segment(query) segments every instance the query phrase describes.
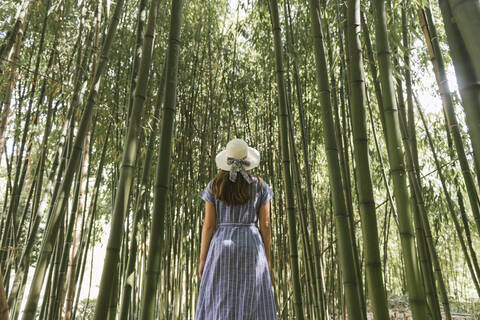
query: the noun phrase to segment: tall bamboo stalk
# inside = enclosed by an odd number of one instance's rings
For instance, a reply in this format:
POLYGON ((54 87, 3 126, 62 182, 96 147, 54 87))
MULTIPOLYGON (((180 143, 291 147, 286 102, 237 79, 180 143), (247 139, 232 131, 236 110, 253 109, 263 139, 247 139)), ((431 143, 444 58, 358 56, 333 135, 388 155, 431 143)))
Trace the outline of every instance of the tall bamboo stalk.
MULTIPOLYGON (((12 61, 9 68, 9 75, 8 82, 6 82, 5 94, 0 101, 0 110, 1 114, 0 121, 0 158, 2 157, 5 145, 5 134, 7 126, 7 121, 10 114, 10 110, 14 88, 17 79, 18 71, 18 64, 21 47, 24 31, 22 23, 15 38, 14 44, 13 48, 12 61)), ((4 88, 0 87, 0 91, 4 88)), ((4 63, 2 60, 0 63, 4 63)))
POLYGON ((292 24, 290 11, 290 2, 287 0, 288 20, 287 40, 290 39, 291 43, 291 48, 293 55, 293 64, 294 72, 293 74, 296 91, 300 124, 302 141, 302 149, 305 169, 306 173, 307 195, 307 200, 309 211, 309 215, 312 219, 312 234, 314 249, 314 255, 315 279, 317 290, 318 290, 317 295, 320 300, 320 319, 324 319, 329 316, 326 307, 323 279, 322 263, 323 257, 320 252, 320 246, 318 238, 316 235, 318 232, 317 227, 316 216, 317 212, 315 207, 313 194, 311 166, 309 148, 307 140, 306 124, 303 97, 297 62, 297 57, 295 45, 295 39, 292 24))
POLYGON ((148 145, 142 172, 141 184, 139 188, 139 193, 135 207, 134 215, 133 228, 129 248, 126 273, 124 279, 124 288, 121 300, 120 319, 127 319, 128 315, 128 311, 130 303, 133 284, 129 283, 129 279, 135 271, 135 263, 137 256, 137 232, 139 222, 144 218, 145 214, 144 210, 147 202, 149 177, 152 161, 154 146, 158 124, 158 117, 163 105, 165 90, 165 74, 166 68, 164 67, 161 78, 159 88, 157 94, 157 100, 151 126, 152 130, 148 141, 148 145))
MULTIPOLYGON (((474 68, 477 79, 480 79, 480 61, 478 58, 480 55, 480 39, 478 36, 478 30, 480 30, 480 5, 477 0, 448 0, 451 10, 453 16, 457 25, 474 68)), ((480 150, 476 150, 477 153, 480 157, 480 150)))
POLYGON ((349 69, 351 113, 353 140, 353 148, 356 167, 355 173, 357 177, 358 198, 362 223, 367 280, 369 288, 368 292, 373 308, 375 319, 388 319, 389 315, 385 289, 382 277, 382 266, 380 260, 378 233, 372 183, 369 164, 368 147, 365 113, 365 86, 363 60, 362 50, 360 42, 360 0, 349 0, 348 5, 347 26, 349 57, 348 71, 349 69))
POLYGON ((85 105, 84 111, 77 133, 72 151, 60 189, 55 201, 55 206, 45 234, 42 243, 42 247, 41 251, 30 290, 23 317, 24 320, 34 319, 40 293, 43 283, 49 257, 53 249, 58 226, 64 214, 66 202, 72 183, 74 173, 78 166, 81 156, 83 144, 86 134, 95 106, 95 99, 97 95, 100 78, 105 68, 114 33, 118 24, 120 13, 123 7, 124 0, 118 0, 112 19, 103 43, 101 58, 94 76, 92 79, 87 101, 85 105))
POLYGON ((472 213, 476 223, 480 235, 480 201, 474 181, 471 173, 460 133, 460 130, 455 111, 446 75, 445 67, 441 53, 435 27, 432 23, 428 23, 428 15, 423 8, 419 8, 418 11, 420 22, 424 33, 427 46, 434 70, 436 79, 438 85, 451 135, 456 149, 470 202, 472 213))
MULTIPOLYGON (((90 150, 90 139, 91 133, 89 131, 85 140, 84 151, 82 157, 82 163, 79 182, 78 205, 74 219, 75 221, 71 221, 73 228, 73 236, 71 248, 70 258, 68 266, 68 275, 66 276, 67 282, 65 303, 66 301, 65 314, 65 319, 70 320, 73 303, 73 296, 74 294, 77 263, 79 257, 80 243, 80 239, 82 231, 81 225, 82 225, 85 210, 84 205, 86 194, 86 188, 88 176, 88 169, 90 150)), ((60 312, 63 304, 62 302, 59 306, 60 312)))
POLYGON ((5 320, 9 320, 9 316, 8 307, 7 301, 6 294, 3 281, 3 276, 0 268, 0 319, 5 320))
MULTIPOLYGON (((448 190, 446 183, 434 144, 424 115, 421 109, 420 105, 417 104, 417 108, 419 112, 421 120, 424 126, 427 137, 428 142, 433 155, 437 173, 439 177, 446 200, 448 208, 449 213, 452 218, 463 253, 474 282, 476 282, 476 275, 469 257, 467 248, 463 236, 462 229, 458 220, 456 212, 454 208, 453 201, 448 190)), ((477 291, 478 289, 478 281, 477 284, 477 291)), ((478 293, 480 294, 480 290, 478 293)), ((448 319, 448 313, 447 316, 448 319)))
POLYGON ((182 0, 172 0, 170 22, 169 39, 166 57, 166 80, 164 108, 162 114, 160 146, 156 172, 153 214, 150 235, 146 269, 142 287, 141 312, 141 319, 152 319, 155 315, 154 310, 156 298, 156 291, 158 283, 163 248, 164 228, 164 221, 167 210, 167 197, 169 189, 171 153, 172 145, 177 91, 176 91, 182 17, 182 0))
POLYGON ((418 254, 424 282, 426 298, 430 313, 434 319, 441 318, 440 306, 434 278, 432 262, 437 256, 431 240, 430 245, 432 256, 431 260, 427 239, 427 235, 429 235, 430 225, 423 200, 423 189, 421 184, 418 154, 417 147, 416 129, 413 108, 413 93, 411 80, 410 67, 409 39, 407 27, 407 3, 402 4, 402 40, 403 44, 407 49, 404 54, 404 69, 408 111, 408 117, 406 116, 402 85, 401 79, 397 79, 399 109, 404 118, 403 125, 404 129, 403 133, 404 144, 407 151, 407 171, 411 182, 410 184, 412 204, 412 210, 416 234, 418 254))
POLYGON ((385 0, 375 0, 373 4, 375 11, 376 48, 377 52, 379 66, 382 95, 382 99, 384 110, 386 138, 391 174, 394 186, 394 193, 398 216, 402 250, 404 259, 407 291, 409 297, 409 301, 414 319, 418 320, 427 318, 427 310, 424 290, 421 281, 415 249, 415 242, 409 204, 409 197, 406 182, 405 168, 398 115, 392 78, 392 70, 386 24, 385 0))
MULTIPOLYGON (((480 86, 478 86, 478 78, 475 74, 471 58, 468 53, 463 39, 458 28, 457 22, 452 15, 451 8, 447 0, 439 0, 438 2, 440 7, 451 56, 455 70, 457 82, 462 101, 463 108, 465 112, 465 121, 468 127, 472 144, 479 145, 480 133, 480 86)), ((472 211, 479 231, 480 233, 480 216, 476 215, 479 209, 472 206, 472 211)), ((467 186, 467 190, 470 202, 473 195, 470 194, 477 189, 467 186)), ((476 162, 477 182, 480 177, 478 167, 478 162, 476 162)), ((475 191, 475 198, 478 208, 478 196, 475 191)), ((467 180, 465 177, 465 183, 468 184, 467 180)), ((473 159, 478 160, 477 156, 473 159)), ((478 150, 478 147, 474 149, 478 150)))
MULTIPOLYGON (((440 296, 448 320, 451 316, 449 302, 444 279, 432 234, 427 211, 423 198, 421 182, 419 174, 420 170, 417 164, 414 160, 419 155, 412 155, 416 152, 410 142, 417 139, 408 136, 408 130, 406 120, 406 115, 403 97, 399 95, 399 116, 403 141, 406 152, 407 164, 407 172, 410 183, 413 206, 414 222, 417 234, 419 253, 419 258, 423 260, 420 264, 424 267, 422 271, 425 276, 425 285, 427 290, 431 290, 431 295, 427 294, 427 302, 430 307, 428 312, 431 312, 433 319, 441 318, 440 308, 437 301, 438 297, 434 281, 431 278, 432 272, 437 282, 440 296), (428 251, 423 248, 425 243, 428 251), (428 288, 429 284, 432 287, 428 288)), ((400 82, 399 87, 399 92, 402 87, 400 82)))
POLYGON ((293 185, 293 181, 291 175, 289 149, 288 126, 288 115, 284 77, 281 33, 278 10, 278 5, 277 0, 269 1, 270 7, 270 14, 272 26, 272 30, 274 41, 275 63, 275 69, 277 85, 279 106, 278 111, 278 116, 280 124, 280 140, 282 159, 283 164, 282 169, 282 174, 285 185, 287 205, 288 228, 290 256, 289 258, 292 270, 293 290, 295 314, 298 319, 304 319, 300 284, 299 277, 297 238, 295 215, 295 203, 293 185))
POLYGON ((5 72, 6 65, 10 62, 8 58, 11 58, 12 52, 12 48, 19 39, 22 40, 24 33, 25 26, 26 20, 32 8, 37 1, 38 0, 28 0, 23 2, 19 13, 16 18, 15 23, 12 23, 13 27, 7 34, 4 42, 0 48, 0 74, 5 72))
POLYGON ((111 227, 98 295, 95 310, 95 319, 105 319, 108 313, 114 312, 114 310, 109 310, 109 303, 111 299, 113 287, 113 283, 116 281, 115 276, 119 259, 119 252, 122 241, 124 220, 129 204, 130 194, 134 173, 137 153, 138 133, 140 123, 143 112, 151 62, 154 35, 157 19, 159 0, 154 0, 150 6, 147 24, 143 42, 137 84, 135 88, 134 101, 126 137, 124 144, 118 187, 115 194, 115 201, 112 213, 111 227))
POLYGON ((314 42, 316 67, 316 73, 322 118, 323 130, 328 167, 329 177, 332 192, 333 212, 335 216, 337 243, 343 282, 346 298, 346 304, 348 311, 349 319, 355 319, 362 313, 361 302, 358 293, 358 284, 355 276, 353 251, 350 245, 346 203, 343 191, 343 186, 340 169, 338 150, 338 145, 333 118, 328 77, 321 25, 320 7, 317 0, 310 0, 310 12, 312 28, 312 34, 314 42))

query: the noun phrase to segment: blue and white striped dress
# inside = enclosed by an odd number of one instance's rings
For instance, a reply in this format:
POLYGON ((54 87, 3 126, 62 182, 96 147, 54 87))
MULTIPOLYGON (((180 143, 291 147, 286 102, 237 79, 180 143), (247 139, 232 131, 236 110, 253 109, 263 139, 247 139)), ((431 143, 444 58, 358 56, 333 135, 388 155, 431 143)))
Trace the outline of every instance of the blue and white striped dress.
POLYGON ((245 204, 228 206, 223 202, 215 199, 210 189, 212 180, 201 194, 203 200, 211 202, 215 205, 218 226, 211 239, 201 280, 196 310, 196 320, 277 320, 277 313, 271 280, 263 242, 258 226, 258 209, 273 196, 273 192, 268 184, 264 181, 260 182, 257 177, 252 177, 253 181, 250 188, 251 196, 250 200, 245 204))

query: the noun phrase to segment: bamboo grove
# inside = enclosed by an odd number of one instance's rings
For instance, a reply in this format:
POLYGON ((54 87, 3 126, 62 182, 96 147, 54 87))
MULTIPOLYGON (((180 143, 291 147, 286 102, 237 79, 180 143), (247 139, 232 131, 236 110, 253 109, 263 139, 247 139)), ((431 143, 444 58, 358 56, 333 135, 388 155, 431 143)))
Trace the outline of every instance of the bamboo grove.
POLYGON ((200 282, 197 269, 204 210, 199 194, 217 171, 213 157, 231 138, 240 137, 259 150, 263 158, 256 172, 272 186, 272 278, 279 319, 390 319, 392 309, 403 303, 415 320, 455 319, 457 313, 480 316, 480 138, 480 4, 478 0, 401 1, 397 0, 229 0, 147 0, 129 1, 11 0, 0 3, 0 319, 193 319, 200 282))

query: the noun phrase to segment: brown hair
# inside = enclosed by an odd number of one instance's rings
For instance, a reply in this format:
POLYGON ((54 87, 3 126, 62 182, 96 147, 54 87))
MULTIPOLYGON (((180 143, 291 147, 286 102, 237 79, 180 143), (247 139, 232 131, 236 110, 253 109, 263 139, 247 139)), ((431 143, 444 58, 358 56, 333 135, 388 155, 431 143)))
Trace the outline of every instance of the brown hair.
POLYGON ((236 182, 231 182, 229 179, 229 171, 222 170, 214 177, 212 185, 212 192, 216 200, 224 201, 228 205, 238 205, 246 203, 250 200, 250 185, 243 177, 240 173, 237 173, 237 177, 236 182))

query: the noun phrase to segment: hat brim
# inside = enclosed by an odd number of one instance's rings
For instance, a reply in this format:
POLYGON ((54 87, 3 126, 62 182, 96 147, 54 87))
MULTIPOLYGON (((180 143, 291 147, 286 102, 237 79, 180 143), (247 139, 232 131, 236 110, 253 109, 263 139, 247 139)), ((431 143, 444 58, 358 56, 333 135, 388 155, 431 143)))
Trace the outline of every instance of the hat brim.
MULTIPOLYGON (((248 147, 247 156, 245 160, 249 162, 250 164, 249 166, 245 166, 245 170, 250 170, 258 166, 260 161, 260 156, 259 152, 255 149, 250 147, 248 147)), ((227 164, 227 158, 228 158, 226 150, 222 150, 224 151, 219 152, 216 157, 215 159, 217 167, 222 170, 229 171, 230 171, 231 167, 232 166, 227 164)))

